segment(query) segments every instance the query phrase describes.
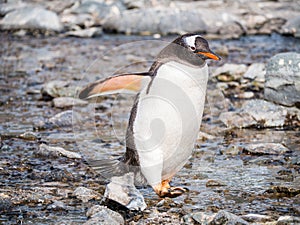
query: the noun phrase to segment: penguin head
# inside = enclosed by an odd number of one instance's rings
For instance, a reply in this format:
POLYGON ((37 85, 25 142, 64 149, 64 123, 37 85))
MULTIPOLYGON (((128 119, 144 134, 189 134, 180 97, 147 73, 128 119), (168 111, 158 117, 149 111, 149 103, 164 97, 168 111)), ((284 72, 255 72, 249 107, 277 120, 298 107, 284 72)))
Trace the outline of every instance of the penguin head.
POLYGON ((185 48, 189 51, 195 54, 203 60, 210 59, 217 60, 221 60, 221 57, 219 56, 211 50, 210 51, 209 45, 206 39, 204 39, 201 35, 192 33, 193 34, 186 34, 181 36, 173 41, 173 43, 179 44, 181 46, 185 48))

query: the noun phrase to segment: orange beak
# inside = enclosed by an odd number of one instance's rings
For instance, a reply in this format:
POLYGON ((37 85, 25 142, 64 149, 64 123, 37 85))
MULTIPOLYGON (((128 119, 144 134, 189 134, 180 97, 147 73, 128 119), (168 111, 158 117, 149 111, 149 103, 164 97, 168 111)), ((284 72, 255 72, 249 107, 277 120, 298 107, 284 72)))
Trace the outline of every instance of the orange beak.
POLYGON ((197 52, 197 54, 201 54, 211 59, 219 61, 217 60, 221 60, 221 57, 220 57, 214 53, 212 52, 197 52))

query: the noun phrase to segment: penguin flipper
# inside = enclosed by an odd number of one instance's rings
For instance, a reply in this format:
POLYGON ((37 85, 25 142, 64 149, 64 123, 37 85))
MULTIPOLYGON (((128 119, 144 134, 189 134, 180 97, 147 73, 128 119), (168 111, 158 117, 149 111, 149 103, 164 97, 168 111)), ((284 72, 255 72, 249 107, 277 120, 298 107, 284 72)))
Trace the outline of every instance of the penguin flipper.
POLYGON ((99 80, 92 83, 87 86, 80 91, 79 96, 80 99, 88 99, 94 97, 106 95, 110 94, 123 93, 137 93, 144 88, 149 84, 151 80, 151 76, 152 76, 150 72, 143 72, 139 73, 121 74, 106 78, 106 79, 99 80))

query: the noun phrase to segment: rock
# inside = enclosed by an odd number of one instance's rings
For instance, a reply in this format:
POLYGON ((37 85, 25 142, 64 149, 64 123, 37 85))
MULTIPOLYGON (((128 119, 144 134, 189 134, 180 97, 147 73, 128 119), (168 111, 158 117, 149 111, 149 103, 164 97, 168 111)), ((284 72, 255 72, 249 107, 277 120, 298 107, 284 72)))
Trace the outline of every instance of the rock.
POLYGON ((248 68, 246 72, 245 72, 243 77, 247 79, 254 80, 254 79, 260 82, 264 82, 265 80, 265 72, 266 74, 265 64, 261 63, 252 63, 248 68))
POLYGON ((86 214, 90 219, 86 222, 85 221, 84 225, 94 225, 98 224, 105 225, 116 225, 125 224, 125 222, 122 216, 118 213, 107 208, 108 207, 98 205, 94 205, 88 210, 86 214))
POLYGON ((226 82, 234 81, 239 80, 242 76, 247 70, 247 66, 243 64, 225 64, 221 67, 219 67, 214 71, 212 75, 218 79, 219 81, 226 82))
POLYGON ((67 81, 54 80, 44 84, 41 90, 41 94, 42 94, 44 100, 50 100, 57 97, 70 96, 75 96, 75 87, 69 87, 70 83, 67 81))
POLYGON ((54 107, 59 108, 65 108, 75 106, 83 106, 88 104, 88 102, 83 100, 70 97, 58 97, 53 99, 53 103, 54 107))
POLYGON ((60 210, 68 210, 68 208, 65 204, 64 202, 60 201, 58 201, 54 200, 52 204, 48 205, 47 208, 49 210, 59 211, 60 210))
POLYGON ((40 136, 36 133, 28 131, 29 132, 26 132, 20 135, 19 137, 25 140, 36 140, 40 138, 40 136))
POLYGON ((224 210, 220 210, 218 213, 210 214, 203 212, 194 213, 191 215, 194 220, 200 224, 217 225, 241 225, 248 225, 249 223, 238 216, 235 215, 224 210))
MULTIPOLYGON (((66 26, 68 26, 71 31, 74 27, 78 28, 82 27, 87 28, 94 26, 96 22, 93 16, 89 14, 63 14, 59 17, 61 18, 61 22, 66 26)), ((75 34, 74 36, 76 36, 75 34)))
POLYGON ((65 127, 72 126, 73 124, 73 112, 72 110, 68 110, 59 113, 47 120, 39 121, 34 125, 35 128, 42 129, 49 129, 55 127, 65 127))
POLYGON ((100 199, 100 197, 101 197, 99 193, 93 190, 83 187, 78 187, 74 190, 73 195, 74 195, 83 202, 85 203, 92 199, 100 199))
POLYGON ((227 185, 223 182, 218 180, 208 180, 206 183, 206 187, 216 187, 221 186, 225 186, 227 185))
POLYGON ((215 225, 219 224, 230 225, 246 225, 250 224, 241 218, 235 215, 224 210, 220 210, 214 217, 212 221, 208 224, 215 225))
POLYGON ((272 221, 272 218, 270 216, 257 214, 249 214, 241 216, 241 218, 249 222, 254 223, 268 222, 272 221))
POLYGON ((244 149, 243 151, 248 154, 257 155, 280 155, 291 151, 280 143, 253 143, 251 144, 246 144, 244 145, 244 149))
POLYGON ((299 38, 300 36, 300 16, 296 16, 298 17, 294 17, 288 20, 286 24, 284 25, 282 31, 283 29, 283 33, 287 34, 291 34, 294 35, 294 36, 299 38))
POLYGON ((102 35, 102 33, 103 33, 101 28, 97 27, 93 27, 89 28, 80 30, 70 31, 65 33, 66 36, 72 36, 85 38, 89 37, 88 38, 102 35))
POLYGON ((158 33, 163 34, 177 33, 194 32, 202 32, 206 31, 206 25, 203 20, 201 15, 198 10, 182 11, 177 9, 171 10, 168 8, 147 8, 142 10, 137 9, 124 11, 120 14, 116 14, 106 19, 103 25, 104 29, 116 31, 128 34, 154 34, 158 33))
POLYGON ((82 158, 81 155, 75 152, 68 151, 61 147, 57 147, 49 146, 45 144, 40 144, 39 148, 36 154, 39 155, 47 157, 52 156, 50 157, 55 157, 64 156, 68 158, 76 159, 80 159, 82 158))
POLYGON ((112 176, 111 181, 107 186, 104 195, 107 198, 115 201, 127 207, 128 209, 133 210, 138 210, 143 211, 147 206, 142 195, 136 188, 134 185, 134 174, 132 173, 128 173, 123 176, 117 177, 113 177, 112 176))
POLYGON ((58 17, 57 14, 51 11, 38 7, 25 7, 23 8, 17 9, 5 15, 6 16, 2 19, 0 24, 3 30, 4 29, 9 30, 24 29, 41 30, 54 31, 58 32, 62 30, 62 26, 58 17))
POLYGON ((0 4, 0 16, 4 16, 8 13, 15 10, 22 8, 26 6, 28 7, 29 5, 23 2, 19 1, 15 2, 9 3, 4 3, 0 4))
POLYGON ((288 225, 295 224, 295 225, 300 223, 300 217, 288 216, 280 216, 277 221, 276 225, 288 225))
POLYGON ((299 111, 292 108, 286 108, 264 100, 255 100, 250 100, 245 102, 242 107, 234 112, 224 112, 220 114, 219 118, 227 127, 232 128, 236 127, 237 128, 244 128, 253 126, 258 127, 262 127, 266 128, 271 127, 282 127, 289 124, 293 121, 288 121, 287 118, 294 118, 294 122, 295 124, 297 121, 299 111))
POLYGON ((300 106, 300 54, 296 53, 288 52, 290 53, 281 53, 274 56, 270 59, 267 65, 266 72, 266 78, 264 95, 265 99, 284 105, 289 106, 300 106))

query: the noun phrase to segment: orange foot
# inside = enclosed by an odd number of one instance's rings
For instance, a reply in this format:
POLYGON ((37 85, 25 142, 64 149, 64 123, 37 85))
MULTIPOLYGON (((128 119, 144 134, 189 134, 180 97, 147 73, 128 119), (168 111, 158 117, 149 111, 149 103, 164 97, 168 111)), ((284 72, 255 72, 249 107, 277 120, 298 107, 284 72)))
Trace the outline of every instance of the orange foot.
POLYGON ((179 196, 188 191, 188 189, 187 188, 177 187, 171 187, 169 184, 169 180, 165 180, 161 182, 162 183, 153 187, 154 191, 158 194, 157 195, 163 198, 165 197, 174 198, 179 196))

